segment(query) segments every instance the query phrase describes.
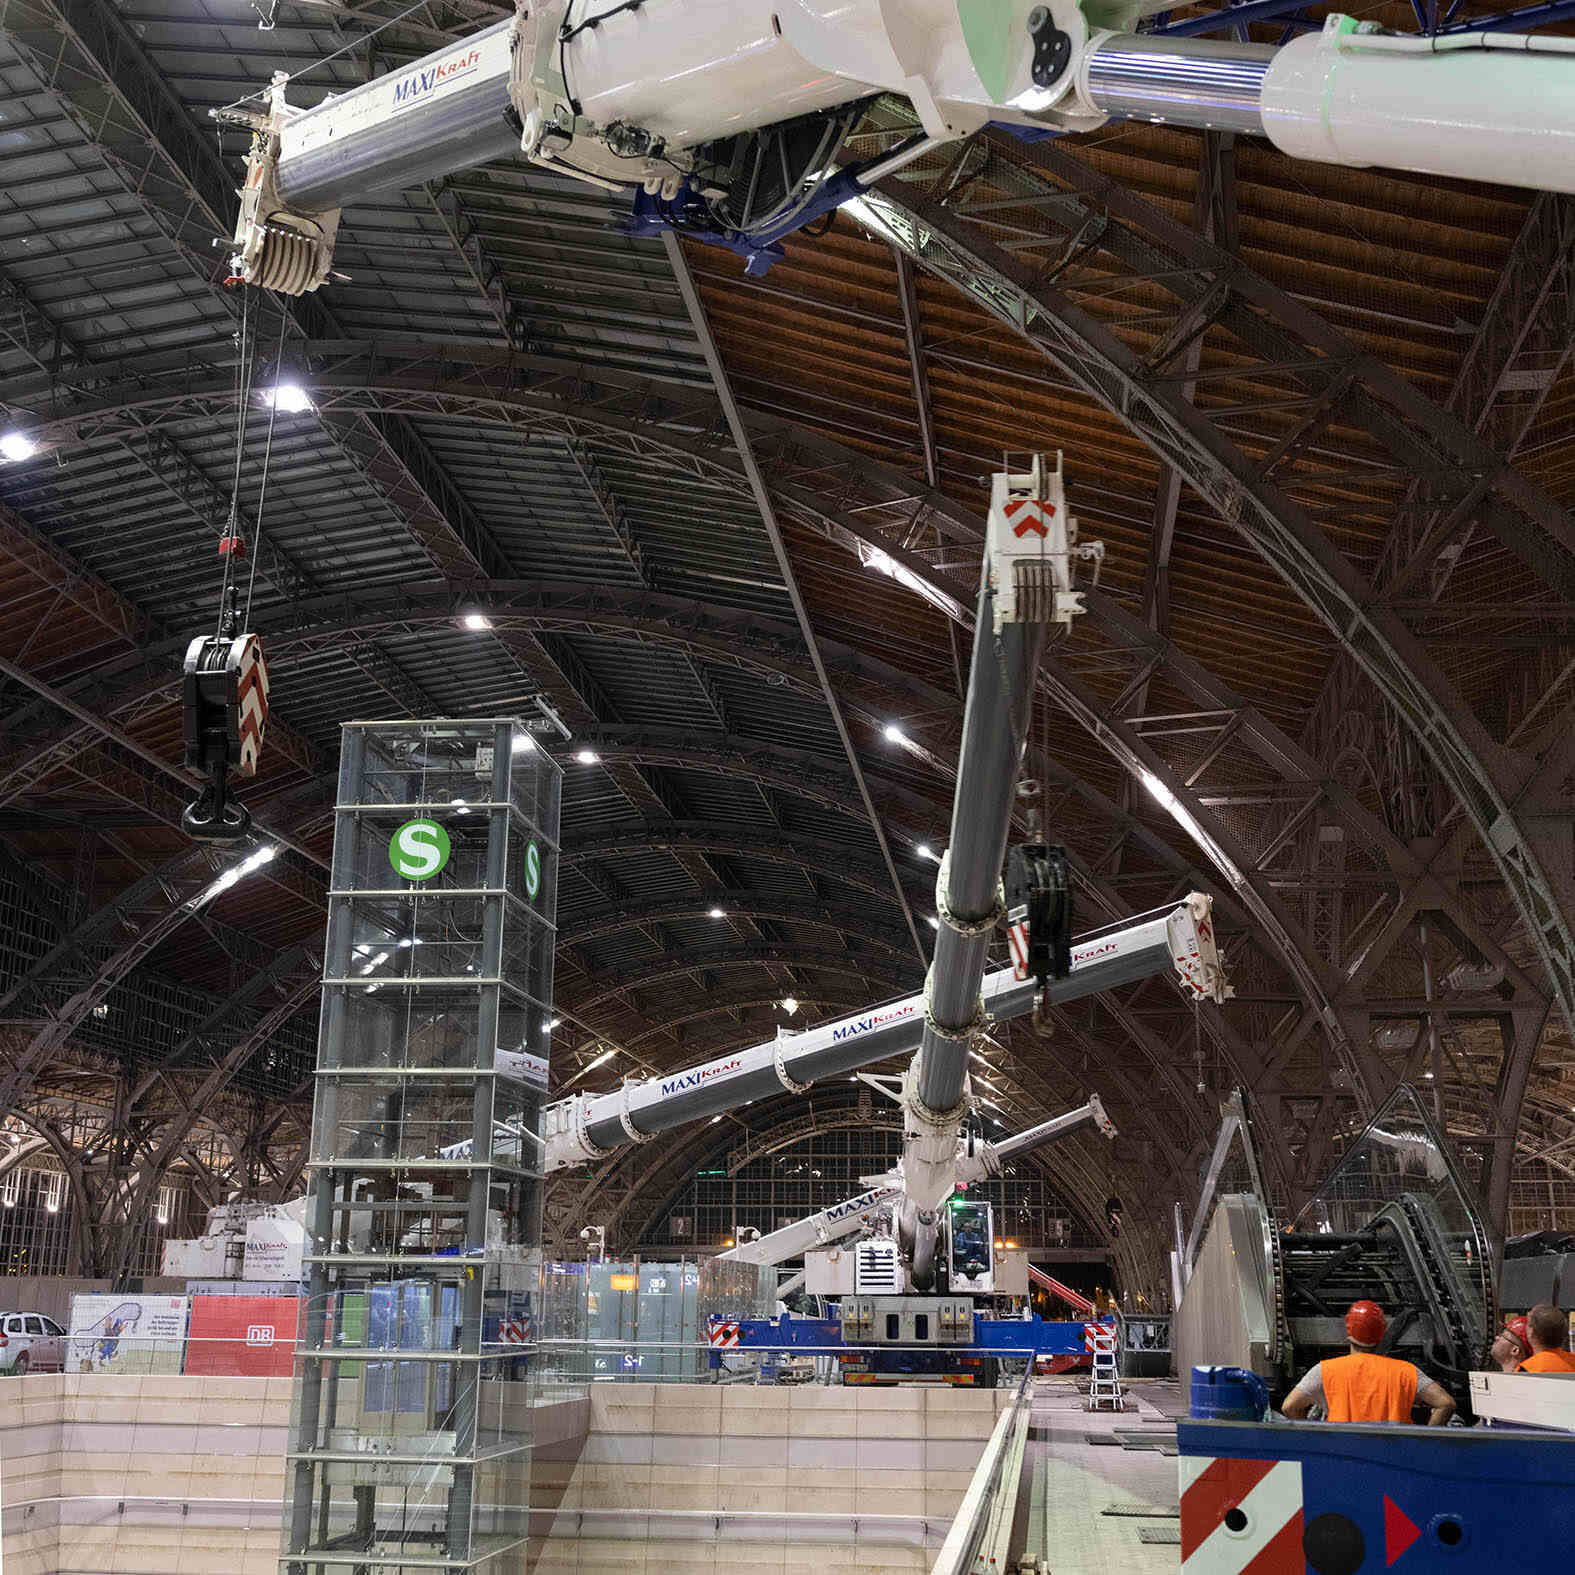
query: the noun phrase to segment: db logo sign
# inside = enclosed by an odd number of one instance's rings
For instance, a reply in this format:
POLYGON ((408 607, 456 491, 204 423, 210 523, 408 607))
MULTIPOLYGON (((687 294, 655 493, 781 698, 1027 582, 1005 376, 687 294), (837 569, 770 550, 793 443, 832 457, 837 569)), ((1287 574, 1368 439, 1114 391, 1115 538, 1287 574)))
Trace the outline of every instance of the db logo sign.
POLYGON ((275 1328, 270 1325, 249 1325, 246 1332, 246 1346, 251 1347, 260 1347, 267 1348, 272 1346, 275 1340, 275 1328))

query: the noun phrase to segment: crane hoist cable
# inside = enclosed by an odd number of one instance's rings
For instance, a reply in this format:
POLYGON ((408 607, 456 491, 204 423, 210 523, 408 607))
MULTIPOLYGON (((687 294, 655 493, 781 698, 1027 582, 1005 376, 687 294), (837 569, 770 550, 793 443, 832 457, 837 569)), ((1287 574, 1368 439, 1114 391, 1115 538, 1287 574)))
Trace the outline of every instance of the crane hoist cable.
POLYGON ((256 537, 249 550, 242 531, 241 490, 247 444, 247 421, 254 386, 257 334, 251 302, 256 291, 244 291, 235 372, 235 437, 229 509, 218 544, 222 569, 214 633, 193 638, 186 651, 183 682, 183 726, 186 766, 203 773, 207 781, 182 814, 182 828, 195 839, 218 842, 240 841, 252 833, 251 814, 230 795, 229 774, 232 768, 247 777, 255 774, 262 747, 268 708, 268 675, 260 637, 246 630, 250 622, 278 409, 288 315, 282 308, 274 363, 275 381, 261 463, 256 511, 256 537), (250 555, 244 608, 239 606, 238 562, 250 555))

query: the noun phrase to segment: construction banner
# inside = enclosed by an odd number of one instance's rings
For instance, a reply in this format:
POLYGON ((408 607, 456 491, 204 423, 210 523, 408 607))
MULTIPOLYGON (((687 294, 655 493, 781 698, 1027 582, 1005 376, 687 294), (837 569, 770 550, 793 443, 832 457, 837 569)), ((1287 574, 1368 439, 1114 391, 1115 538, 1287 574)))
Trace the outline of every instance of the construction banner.
POLYGON ((263 1377, 288 1377, 292 1374, 293 1352, 299 1328, 301 1303, 297 1298, 270 1296, 197 1296, 192 1299, 185 1368, 187 1374, 263 1377))

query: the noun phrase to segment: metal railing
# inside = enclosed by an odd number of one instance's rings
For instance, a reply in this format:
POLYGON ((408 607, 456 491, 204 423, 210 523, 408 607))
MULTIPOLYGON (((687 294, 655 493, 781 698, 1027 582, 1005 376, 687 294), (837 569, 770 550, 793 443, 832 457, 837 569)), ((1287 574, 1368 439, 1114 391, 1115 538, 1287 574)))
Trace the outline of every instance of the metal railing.
POLYGON ((1006 1568, 1031 1415, 1034 1377, 1031 1369, 1023 1374, 1011 1407, 1002 1412, 932 1569, 931 1575, 971 1575, 977 1568, 1006 1568))

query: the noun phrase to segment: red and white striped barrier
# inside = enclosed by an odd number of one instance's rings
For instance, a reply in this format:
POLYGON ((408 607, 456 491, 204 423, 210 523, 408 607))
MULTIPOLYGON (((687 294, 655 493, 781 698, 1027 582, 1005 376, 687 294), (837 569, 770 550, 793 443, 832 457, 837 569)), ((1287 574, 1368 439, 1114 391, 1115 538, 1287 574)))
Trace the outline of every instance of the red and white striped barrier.
POLYGON ((1114 1355, 1117 1348, 1118 1334, 1115 1326, 1096 1322, 1084 1324, 1084 1349, 1094 1354, 1114 1355))
POLYGON ((1193 1457, 1179 1456, 1181 1557, 1182 1575, 1305 1575, 1307 1565, 1302 1542, 1303 1518, 1302 1462, 1295 1460, 1270 1461, 1222 1457, 1193 1457))
POLYGON ((500 1321, 499 1330, 500 1343, 522 1345, 530 1343, 531 1327, 528 1319, 505 1319, 500 1321))
POLYGON ((248 776, 255 774, 262 747, 268 712, 268 675, 260 639, 254 635, 245 635, 236 674, 237 729, 240 748, 239 771, 248 776))
POLYGON ((740 1326, 739 1322, 715 1321, 710 1324, 708 1333, 709 1343, 712 1348, 728 1348, 737 1347, 740 1342, 740 1326))

